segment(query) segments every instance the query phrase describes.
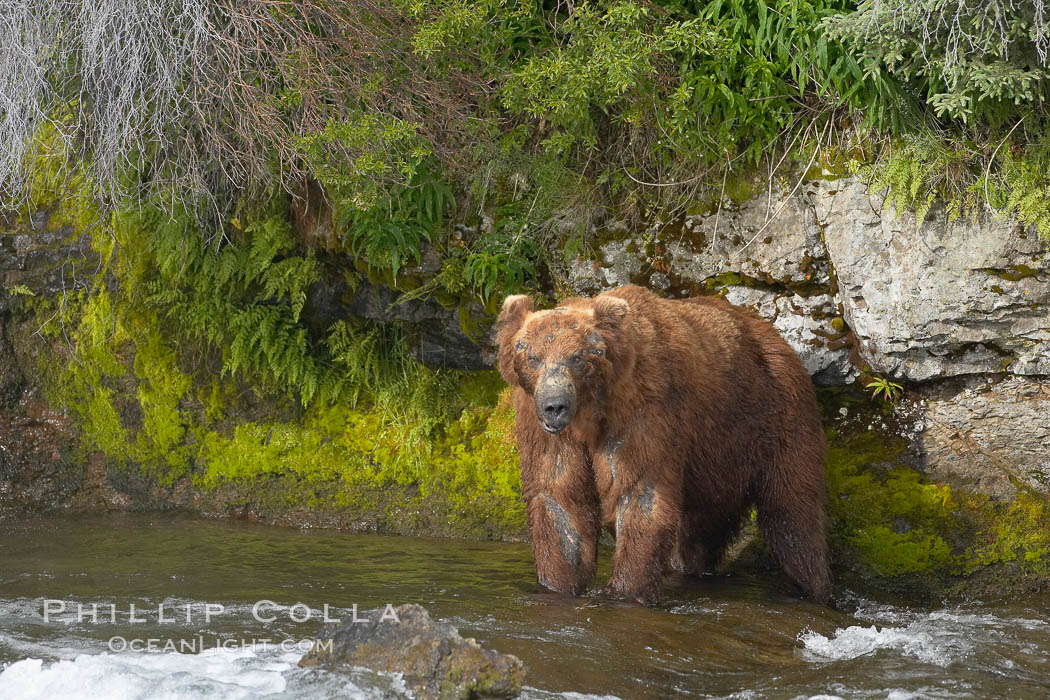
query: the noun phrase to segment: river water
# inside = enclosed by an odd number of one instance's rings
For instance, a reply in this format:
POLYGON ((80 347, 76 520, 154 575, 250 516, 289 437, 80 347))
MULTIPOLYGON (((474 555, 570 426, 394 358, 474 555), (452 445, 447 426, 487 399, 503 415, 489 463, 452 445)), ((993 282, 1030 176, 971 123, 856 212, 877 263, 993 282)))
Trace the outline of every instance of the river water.
POLYGON ((385 604, 419 603, 485 645, 521 657, 528 669, 526 698, 707 698, 1050 698, 1050 594, 1001 603, 918 609, 881 603, 841 590, 838 602, 848 613, 799 600, 773 576, 757 571, 697 581, 669 578, 665 601, 657 610, 623 605, 591 597, 565 599, 537 588, 528 545, 301 531, 168 515, 111 515, 44 518, 0 523, 0 698, 116 698, 397 697, 398 679, 361 670, 346 674, 296 667, 303 642, 316 634, 326 610, 331 619, 385 604), (86 615, 77 620, 78 602, 86 615))

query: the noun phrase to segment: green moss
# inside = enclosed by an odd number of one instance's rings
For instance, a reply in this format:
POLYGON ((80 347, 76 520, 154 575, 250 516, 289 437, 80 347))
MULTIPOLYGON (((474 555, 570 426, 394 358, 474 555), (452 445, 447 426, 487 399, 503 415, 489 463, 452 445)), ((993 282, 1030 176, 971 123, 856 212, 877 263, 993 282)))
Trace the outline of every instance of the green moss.
POLYGON ((524 533, 524 517, 512 410, 507 397, 500 398, 504 386, 496 372, 457 373, 454 391, 430 407, 435 415, 427 426, 405 411, 405 396, 392 396, 355 408, 347 403, 314 403, 298 419, 281 421, 230 419, 230 402, 239 400, 225 382, 206 375, 193 376, 180 369, 174 349, 154 317, 114 312, 110 295, 100 291, 84 304, 75 335, 80 351, 78 361, 59 366, 51 400, 68 408, 81 428, 86 449, 101 452, 116 463, 170 485, 185 475, 204 493, 228 484, 254 491, 270 480, 290 480, 282 508, 339 506, 360 518, 377 518, 395 529, 401 526, 384 512, 393 507, 440 513, 442 521, 430 532, 518 537, 524 533), (392 492, 400 494, 397 503, 385 497, 392 492), (316 494, 310 484, 325 492, 316 494))
POLYGON ((519 537, 525 528, 510 400, 500 398, 504 386, 496 372, 433 372, 411 361, 385 370, 382 347, 369 335, 364 346, 347 335, 343 347, 365 391, 342 395, 338 400, 311 401, 304 411, 277 419, 268 416, 284 399, 258 385, 249 392, 264 410, 246 409, 244 385, 233 386, 235 378, 254 384, 248 370, 238 370, 233 378, 217 378, 206 367, 188 371, 175 350, 181 341, 194 355, 206 350, 196 341, 187 342, 187 330, 157 314, 141 291, 155 268, 129 255, 114 270, 121 282, 118 296, 103 287, 73 297, 55 330, 65 326, 76 354, 72 361, 51 360, 50 400, 67 408, 82 431, 84 449, 104 453, 113 464, 170 485, 186 477, 203 493, 231 485, 246 493, 267 493, 267 508, 341 508, 353 518, 371 520, 395 530, 414 526, 403 522, 406 510, 424 514, 429 533, 519 537))
POLYGON ((460 297, 456 294, 451 293, 443 288, 439 287, 434 293, 432 297, 443 309, 448 310, 455 309, 460 303, 460 297))
POLYGON ((906 447, 903 441, 872 430, 845 436, 829 430, 828 440, 830 445, 827 466, 830 511, 836 544, 848 558, 860 566, 880 575, 891 576, 942 569, 953 561, 946 540, 948 531, 954 529, 954 505, 949 487, 924 482, 916 471, 897 466, 897 460, 906 447))
POLYGON ((73 405, 85 436, 95 448, 109 456, 125 459, 131 456, 129 448, 130 440, 113 403, 113 390, 100 386, 91 397, 73 405))
POLYGON ((64 309, 63 318, 48 329, 48 334, 58 338, 63 327, 69 329, 75 352, 73 358, 66 363, 54 362, 45 363, 41 368, 55 371, 56 377, 44 383, 47 398, 54 404, 66 406, 80 426, 88 447, 126 460, 132 453, 126 428, 114 403, 115 393, 113 379, 123 374, 126 368, 115 351, 127 341, 122 326, 115 321, 115 312, 111 296, 103 290, 85 299, 82 293, 75 296, 64 309))
POLYGON ((474 317, 468 305, 464 303, 459 306, 457 313, 460 328, 463 334, 475 342, 480 342, 484 335, 484 329, 481 325, 478 319, 474 317))
POLYGON ((86 449, 100 451, 119 463, 133 462, 148 468, 152 474, 168 484, 188 469, 190 454, 185 442, 186 431, 185 420, 176 406, 190 388, 190 379, 175 367, 174 354, 155 329, 155 319, 146 324, 129 323, 128 317, 106 290, 98 290, 78 306, 79 312, 68 313, 68 321, 77 355, 74 360, 59 367, 57 381, 46 382, 49 401, 67 407, 81 427, 86 449))
POLYGON ((841 333, 845 331, 846 327, 845 320, 841 317, 836 317, 831 320, 830 324, 833 330, 837 332, 837 333, 841 333))
MULTIPOLYGON (((1008 281, 1015 282, 1038 275, 1041 271, 1024 264, 1017 264, 1002 268, 982 268, 982 271, 1008 281)), ((998 293, 1001 293, 1001 288, 998 293)))
POLYGON ((164 461, 169 468, 164 475, 164 480, 169 482, 189 470, 190 450, 185 443, 187 419, 178 408, 180 402, 191 388, 191 378, 176 367, 175 352, 165 345, 158 333, 143 332, 137 345, 133 367, 138 383, 137 395, 143 416, 143 426, 139 434, 138 445, 141 459, 146 462, 164 461))
POLYGON ((226 405, 223 384, 218 380, 213 378, 207 385, 198 388, 197 393, 197 399, 204 409, 204 417, 207 422, 215 422, 220 420, 224 417, 226 405))
POLYGON ((738 205, 742 204, 752 199, 760 190, 759 178, 752 176, 738 176, 740 177, 727 178, 724 188, 724 193, 730 200, 733 204, 738 205))
POLYGON ((872 568, 880 575, 897 575, 944 570, 953 560, 950 549, 943 539, 936 535, 926 535, 911 533, 898 533, 884 526, 869 526, 856 531, 850 538, 850 543, 872 568))
POLYGON ((48 212, 48 229, 57 230, 66 227, 75 232, 86 231, 102 219, 95 190, 83 165, 76 163, 59 131, 65 127, 60 120, 47 120, 38 132, 35 144, 30 150, 35 156, 27 171, 29 180, 27 189, 28 199, 24 202, 23 217, 31 212, 48 212))
POLYGON ((744 280, 743 276, 734 272, 727 272, 705 279, 704 284, 708 290, 716 290, 731 286, 743 284, 744 280))
POLYGON ((973 545, 967 549, 961 568, 966 573, 972 573, 985 566, 1007 563, 1016 563, 1025 573, 1050 574, 1050 506, 1044 496, 1022 492, 1010 503, 984 503, 982 523, 973 545))
POLYGON ((372 493, 407 484, 416 488, 415 502, 442 509, 447 519, 446 526, 456 531, 481 531, 517 535, 524 530, 524 510, 520 498, 520 480, 511 409, 507 398, 495 406, 466 408, 437 438, 423 442, 395 418, 376 410, 360 411, 341 406, 310 409, 300 423, 238 424, 229 438, 212 431, 206 434, 201 455, 204 471, 197 476, 197 484, 207 490, 232 481, 253 481, 273 475, 293 474, 297 479, 317 483, 338 482, 340 489, 333 499, 342 507, 373 510, 372 493))
MULTIPOLYGON (((399 353, 400 334, 344 328, 321 343, 309 342, 299 316, 312 267, 310 255, 296 255, 284 210, 240 215, 235 228, 253 236, 249 242, 232 241, 218 253, 201 249, 186 221, 173 221, 167 212, 154 222, 147 210, 102 221, 86 180, 68 169, 63 152, 42 150, 31 207, 51 211, 51 225, 91 232, 91 247, 100 254, 102 270, 93 287, 68 295, 60 305, 47 298, 25 297, 21 312, 37 314, 47 346, 37 362, 48 400, 68 411, 80 430, 82 451, 102 453, 113 467, 132 478, 146 477, 161 486, 190 481, 202 495, 228 486, 264 500, 271 509, 342 507, 352 520, 369 520, 398 531, 404 516, 416 510, 433 534, 519 537, 525 528, 511 410, 497 372, 433 372, 399 353), (244 327, 271 332, 280 329, 295 342, 267 345, 258 333, 242 345, 226 341, 238 314, 262 312, 259 322, 244 327), (324 398, 303 397, 304 409, 291 410, 281 383, 297 388, 312 380, 324 385, 324 398), (70 181, 82 190, 79 197, 67 196, 70 181)), ((379 283, 393 283, 391 270, 375 270, 361 263, 362 271, 379 283)), ((464 331, 480 338, 481 326, 464 311, 464 331)), ((417 287, 423 281, 403 276, 397 280, 402 288, 417 287)))
MULTIPOLYGON (((1017 566, 1025 574, 1050 575, 1050 504, 1045 495, 1022 491, 1010 502, 996 502, 984 495, 956 489, 946 484, 933 482, 906 464, 907 444, 903 439, 875 430, 845 431, 828 430, 829 451, 826 464, 833 552, 838 570, 850 570, 867 582, 880 582, 883 587, 936 596, 950 590, 965 592, 967 577, 988 572, 1001 565, 1017 566)), ((852 415, 862 414, 861 424, 869 423, 876 410, 846 390, 824 391, 821 398, 829 417, 844 405, 852 415)))
POLYGON ((830 182, 842 179, 851 176, 854 172, 852 154, 844 149, 832 147, 824 150, 817 159, 815 164, 804 174, 804 180, 818 180, 830 182))

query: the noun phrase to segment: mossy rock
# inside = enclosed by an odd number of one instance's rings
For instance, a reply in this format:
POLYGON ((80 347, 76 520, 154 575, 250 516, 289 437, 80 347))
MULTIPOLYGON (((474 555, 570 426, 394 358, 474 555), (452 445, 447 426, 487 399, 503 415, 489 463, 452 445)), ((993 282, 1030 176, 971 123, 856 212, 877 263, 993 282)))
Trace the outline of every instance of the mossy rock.
POLYGON ((890 423, 887 429, 870 427, 886 422, 881 409, 860 395, 842 389, 821 391, 828 424, 828 457, 826 463, 834 572, 841 583, 876 593, 893 592, 912 599, 937 600, 949 595, 965 595, 971 579, 988 592, 993 570, 1005 573, 997 586, 1001 595, 1010 591, 1015 584, 1050 575, 1050 505, 1044 495, 1024 492, 1007 504, 930 479, 917 468, 920 461, 890 423), (835 420, 841 408, 846 408, 849 420, 835 420), (1023 578, 1009 572, 1020 570, 1023 578))
MULTIPOLYGON (((983 271, 1007 281, 1015 282, 1039 275, 1043 271, 1032 268, 1024 264, 1017 264, 1004 268, 984 268, 983 271)), ((1001 289, 997 293, 1001 293, 1001 289)))

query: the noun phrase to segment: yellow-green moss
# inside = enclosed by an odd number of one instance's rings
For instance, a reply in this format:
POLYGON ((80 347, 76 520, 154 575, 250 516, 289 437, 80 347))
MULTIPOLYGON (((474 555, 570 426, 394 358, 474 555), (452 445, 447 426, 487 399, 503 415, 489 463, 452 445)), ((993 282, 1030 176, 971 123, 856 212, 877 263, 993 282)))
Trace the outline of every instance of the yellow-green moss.
MULTIPOLYGON (((450 531, 480 531, 515 536, 523 532, 524 522, 512 413, 507 400, 498 398, 503 385, 496 372, 456 373, 455 391, 442 402, 440 392, 423 393, 434 400, 431 420, 417 420, 405 411, 405 396, 365 397, 361 404, 315 402, 298 418, 282 421, 234 420, 238 395, 229 382, 204 371, 193 375, 180 368, 174 338, 159 317, 130 294, 117 297, 101 285, 91 293, 79 294, 68 306, 52 337, 58 338, 60 324, 70 333, 75 359, 56 366, 50 399, 68 408, 82 430, 86 450, 102 451, 112 462, 140 471, 167 485, 186 475, 204 491, 232 482, 247 487, 273 477, 293 477, 296 483, 339 489, 314 502, 306 488, 288 492, 288 506, 316 506, 322 499, 367 516, 369 508, 387 507, 373 496, 386 488, 411 486, 403 495, 443 513, 450 531)), ((419 369, 416 380, 435 383, 438 373, 419 369)), ((128 261, 118 273, 144 269, 134 261, 128 261)), ((142 279, 123 279, 127 289, 142 279)))
POLYGON ((398 485, 414 485, 419 503, 439 501, 452 526, 480 524, 490 531, 517 533, 524 528, 524 512, 520 497, 520 481, 513 429, 513 412, 505 398, 496 405, 467 408, 441 435, 430 441, 419 441, 407 426, 377 410, 356 410, 343 406, 311 408, 300 422, 237 425, 230 438, 213 431, 206 434, 201 455, 204 471, 197 475, 197 484, 204 488, 213 488, 229 481, 257 479, 276 474, 293 474, 304 481, 339 482, 340 492, 329 496, 344 507, 369 507, 368 496, 376 489, 398 485))
POLYGON ((944 571, 952 563, 953 559, 950 549, 943 539, 936 535, 926 535, 914 532, 898 533, 887 527, 878 525, 864 527, 849 537, 850 543, 856 550, 859 557, 877 573, 883 575, 894 575, 927 572, 934 570, 944 571))
POLYGON ((907 446, 904 440, 873 430, 844 435, 833 430, 829 432, 827 471, 833 548, 838 561, 866 575, 913 578, 928 584, 931 576, 941 578, 972 574, 988 566, 1014 562, 1026 573, 1050 574, 1050 504, 1044 495, 1021 491, 1012 502, 998 503, 981 494, 956 491, 946 484, 931 483, 920 473, 900 463, 907 446))
POLYGON ((129 323, 128 315, 105 289, 98 289, 78 303, 69 305, 63 321, 73 345, 74 357, 57 371, 57 377, 46 385, 50 401, 67 407, 81 427, 86 449, 100 451, 119 463, 133 462, 148 467, 153 475, 169 483, 188 469, 190 455, 184 441, 186 431, 185 420, 176 406, 191 386, 190 378, 175 367, 174 354, 155 329, 156 319, 141 323, 129 323), (141 425, 129 425, 128 413, 141 416, 141 425))
MULTIPOLYGON (((299 419, 282 422, 240 422, 227 429, 229 392, 214 378, 189 376, 178 367, 175 351, 154 320, 114 313, 108 293, 100 292, 88 299, 75 334, 80 351, 78 360, 62 367, 53 400, 68 407, 80 426, 87 448, 102 452, 115 463, 140 470, 168 485, 183 475, 191 475, 196 486, 206 491, 231 482, 247 485, 276 476, 293 476, 297 482, 339 485, 339 492, 325 494, 329 501, 364 513, 374 506, 371 495, 379 488, 412 485, 417 503, 442 509, 451 531, 482 530, 516 537, 525 527, 512 413, 508 398, 496 399, 502 383, 495 372, 463 373, 455 401, 466 406, 457 417, 428 433, 399 414, 394 403, 357 408, 346 405, 312 405, 299 419), (180 406, 196 395, 197 411, 186 411, 180 406), (139 425, 129 425, 128 413, 140 415, 139 425), (131 389, 120 395, 106 383, 131 389), (113 324, 107 336, 102 322, 113 324), (126 402, 136 403, 129 412, 126 402)), ((317 504, 288 502, 288 506, 317 504)))
POLYGON ((805 181, 816 180, 827 182, 839 180, 851 176, 856 168, 852 165, 853 155, 849 152, 833 146, 821 152, 814 165, 807 170, 804 176, 805 181))
POLYGON ((761 187, 759 178, 752 176, 743 176, 739 177, 726 179, 724 187, 724 193, 730 200, 734 204, 738 206, 753 199, 757 192, 761 191, 761 187))
POLYGON ((98 201, 93 184, 82 166, 73 164, 73 159, 67 149, 67 143, 59 131, 65 127, 59 120, 45 122, 39 131, 34 146, 30 151, 36 155, 26 170, 28 175, 27 200, 21 215, 25 216, 32 212, 46 212, 48 216, 47 227, 53 230, 69 227, 74 232, 86 231, 94 225, 100 217, 98 201))
POLYGON ((457 314, 461 332, 467 337, 476 342, 480 342, 484 335, 484 330, 479 321, 473 315, 469 306, 465 303, 461 303, 458 309, 457 314))
MULTIPOLYGON (((208 347, 149 301, 163 275, 138 215, 102 218, 86 179, 71 171, 58 148, 44 153, 34 170, 34 207, 52 212, 48 225, 90 232, 92 247, 100 256, 102 271, 91 288, 68 295, 62 303, 34 297, 21 308, 47 322, 41 333, 54 351, 43 355, 38 363, 49 401, 68 410, 79 428, 84 452, 102 452, 109 463, 169 485, 184 478, 204 492, 232 483, 249 492, 281 483, 286 507, 343 506, 353 518, 369 519, 371 510, 392 508, 392 493, 400 509, 432 510, 444 519, 432 531, 517 536, 525 529, 512 412, 497 372, 435 372, 410 361, 384 386, 366 379, 365 391, 336 400, 314 400, 304 409, 289 409, 287 400, 243 370, 220 378, 203 358, 225 349, 208 347), (78 193, 58 188, 73 183, 78 193)), ((378 368, 382 360, 371 355, 357 358, 378 368)), ((481 333, 474 320, 464 314, 473 336, 481 333)), ((378 346, 367 346, 365 353, 383 352, 378 346)), ((414 286, 418 281, 405 278, 401 285, 414 286)), ((377 284, 394 281, 380 275, 377 284)))
POLYGON ((708 290, 713 290, 722 289, 729 286, 740 285, 744 283, 744 279, 740 274, 733 272, 728 272, 707 278, 704 283, 708 290))
POLYGON ((974 539, 974 544, 966 550, 962 568, 965 573, 972 573, 985 566, 1013 562, 1027 573, 1050 574, 1050 505, 1044 496, 1021 491, 1013 501, 1006 503, 984 503, 982 525, 974 539))
POLYGON ((188 469, 191 451, 185 443, 187 420, 177 406, 191 388, 191 379, 177 368, 174 351, 165 345, 158 333, 145 332, 137 344, 133 368, 138 382, 137 397, 142 410, 143 425, 138 437, 138 446, 145 461, 163 460, 169 467, 165 476, 168 481, 179 476, 188 469))
POLYGON ((906 446, 902 440, 871 430, 847 436, 829 430, 827 468, 830 511, 837 546, 853 561, 877 574, 889 576, 943 569, 952 563, 952 554, 943 536, 954 526, 953 515, 955 509, 950 488, 941 485, 924 483, 919 473, 895 463, 906 446))

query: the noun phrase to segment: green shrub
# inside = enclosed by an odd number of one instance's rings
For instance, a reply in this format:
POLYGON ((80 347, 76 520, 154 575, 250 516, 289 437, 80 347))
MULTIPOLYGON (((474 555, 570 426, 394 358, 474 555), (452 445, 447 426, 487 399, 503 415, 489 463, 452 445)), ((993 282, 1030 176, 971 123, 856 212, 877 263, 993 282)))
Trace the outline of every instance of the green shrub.
POLYGON ((1047 49, 1050 44, 1050 30, 1044 0, 985 0, 981 2, 944 3, 938 0, 864 0, 854 12, 826 20, 824 25, 830 37, 841 40, 863 66, 866 75, 886 71, 902 80, 915 90, 939 119, 957 119, 967 123, 1000 123, 1013 120, 1029 106, 1045 110, 1050 74, 1047 63, 1047 49))

